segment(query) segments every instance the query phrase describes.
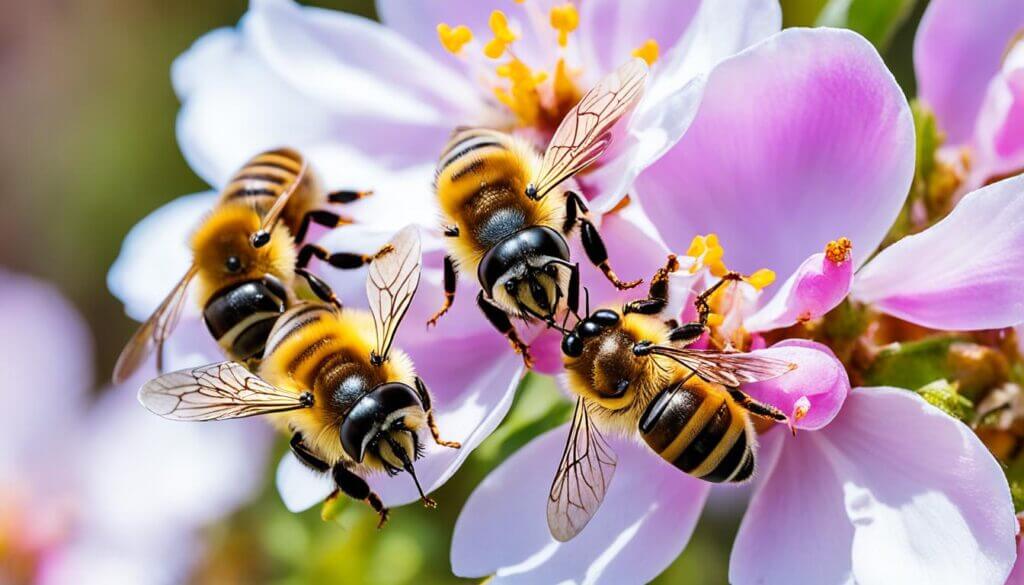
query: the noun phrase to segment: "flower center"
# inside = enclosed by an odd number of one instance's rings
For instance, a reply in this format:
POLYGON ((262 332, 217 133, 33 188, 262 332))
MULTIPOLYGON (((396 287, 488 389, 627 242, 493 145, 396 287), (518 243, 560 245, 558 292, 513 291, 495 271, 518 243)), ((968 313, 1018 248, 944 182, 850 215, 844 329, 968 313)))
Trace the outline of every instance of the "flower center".
MULTIPOLYGON (((447 51, 464 59, 485 85, 487 94, 493 96, 514 118, 511 129, 519 128, 537 131, 540 139, 550 136, 569 110, 579 101, 586 89, 580 86, 583 76, 583 66, 571 64, 570 56, 578 54, 572 42, 580 23, 580 16, 576 5, 570 2, 552 7, 546 15, 537 3, 526 0, 515 0, 522 8, 525 22, 529 23, 530 32, 542 54, 529 56, 545 62, 528 64, 516 51, 516 45, 522 42, 524 31, 517 29, 504 11, 494 9, 489 18, 490 39, 482 45, 473 42, 474 32, 464 25, 438 24, 437 30, 440 43, 447 51)), ((631 53, 652 64, 659 58, 659 45, 654 39, 649 39, 631 53)), ((629 58, 622 55, 623 62, 629 58)))
POLYGON ((847 237, 842 237, 827 243, 825 250, 825 255, 828 260, 835 264, 840 264, 850 259, 852 248, 852 243, 847 237))

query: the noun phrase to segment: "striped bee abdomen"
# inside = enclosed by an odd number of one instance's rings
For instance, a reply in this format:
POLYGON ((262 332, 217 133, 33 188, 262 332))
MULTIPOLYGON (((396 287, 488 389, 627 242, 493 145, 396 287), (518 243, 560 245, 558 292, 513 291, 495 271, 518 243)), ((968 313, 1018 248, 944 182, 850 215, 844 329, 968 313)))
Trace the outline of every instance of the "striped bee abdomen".
POLYGON ((263 352, 268 337, 279 315, 285 310, 287 295, 281 283, 269 275, 262 279, 238 284, 223 289, 210 298, 203 311, 204 319, 210 332, 222 347, 234 358, 244 360, 260 356, 263 352))
POLYGON ((662 390, 651 402, 640 421, 639 430, 647 444, 664 459, 688 474, 712 482, 741 482, 750 478, 754 468, 753 439, 748 436, 747 413, 733 401, 725 391, 709 391, 706 387, 694 385, 681 385, 677 383, 662 390))
POLYGON ((268 209, 279 196, 286 191, 297 178, 303 165, 303 157, 297 152, 287 148, 262 153, 252 158, 236 173, 223 191, 222 202, 243 198, 255 199, 256 205, 268 209))

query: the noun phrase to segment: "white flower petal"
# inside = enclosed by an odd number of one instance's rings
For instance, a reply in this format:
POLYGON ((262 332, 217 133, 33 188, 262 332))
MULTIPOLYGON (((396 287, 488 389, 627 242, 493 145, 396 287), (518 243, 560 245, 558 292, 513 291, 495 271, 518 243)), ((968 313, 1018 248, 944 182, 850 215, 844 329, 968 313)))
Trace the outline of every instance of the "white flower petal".
POLYGON ((287 509, 292 512, 300 512, 319 504, 335 489, 334 483, 329 474, 318 473, 302 464, 292 453, 288 452, 281 458, 276 471, 276 483, 279 494, 287 509))

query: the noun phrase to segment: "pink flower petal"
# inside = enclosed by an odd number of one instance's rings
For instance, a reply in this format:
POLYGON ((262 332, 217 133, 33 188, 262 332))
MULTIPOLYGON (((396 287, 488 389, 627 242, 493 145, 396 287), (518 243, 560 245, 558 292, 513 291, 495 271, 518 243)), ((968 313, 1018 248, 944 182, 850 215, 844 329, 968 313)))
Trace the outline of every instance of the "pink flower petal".
POLYGON ((879 310, 917 324, 938 329, 967 330, 1007 327, 1024 321, 1024 175, 998 182, 966 195, 949 216, 925 231, 902 239, 884 250, 857 274, 852 293, 855 299, 872 304, 879 310))
POLYGON ((776 407, 790 417, 791 424, 797 429, 816 430, 823 428, 831 422, 842 407, 850 389, 850 382, 844 367, 827 346, 807 340, 792 339, 780 342, 767 349, 752 351, 752 355, 766 357, 786 361, 797 365, 796 369, 775 379, 742 386, 742 390, 754 398, 776 407))
POLYGON ((588 64, 603 73, 611 71, 629 59, 633 51, 652 38, 658 45, 662 56, 671 49, 683 38, 703 1, 695 0, 674 1, 670 0, 643 0, 626 4, 610 0, 596 0, 580 4, 579 40, 582 49, 587 55, 588 64))
MULTIPOLYGON (((77 430, 93 379, 93 342, 86 324, 76 310, 54 287, 41 281, 0 269, 0 307, 5 335, 0 338, 4 366, 0 370, 0 429, 0 478, 0 486, 17 477, 32 484, 52 479, 54 488, 66 484, 49 464, 54 463, 40 454, 65 452, 73 446, 69 437, 77 430), (58 433, 40 432, 47 428, 64 430, 58 433)), ((41 491, 45 486, 32 485, 41 491)))
MULTIPOLYGON (((148 318, 187 271, 192 261, 188 240, 191 234, 216 203, 216 195, 210 191, 177 198, 151 212, 131 229, 123 241, 121 249, 107 276, 107 285, 112 294, 124 303, 127 316, 141 322, 148 318)), ((187 302, 182 317, 198 317, 199 312, 194 302, 187 302)))
POLYGON ((273 433, 264 420, 228 421, 206 424, 165 421, 149 413, 135 401, 136 380, 129 384, 108 390, 90 413, 79 459, 75 463, 84 485, 80 491, 82 522, 92 533, 121 542, 145 539, 157 542, 172 542, 177 538, 231 512, 258 493, 268 459, 273 433))
POLYGON ((763 483, 755 493, 736 539, 730 565, 730 581, 737 585, 782 583, 803 584, 854 582, 866 584, 911 583, 1002 585, 1014 561, 1016 523, 1006 481, 999 466, 972 431, 908 391, 891 388, 859 388, 852 392, 842 413, 825 430, 787 437, 782 429, 769 432, 786 442, 777 461, 763 472, 763 483))
POLYGON ((546 520, 547 495, 567 436, 567 425, 540 436, 503 463, 471 494, 456 524, 451 553, 452 571, 459 576, 474 577, 496 574, 493 583, 558 583, 568 581, 600 584, 650 581, 673 561, 688 542, 711 484, 689 477, 657 457, 646 446, 627 439, 609 439, 619 458, 613 481, 600 510, 578 536, 567 543, 558 543, 550 535, 546 520))
MULTIPOLYGON (((183 104, 177 123, 178 140, 183 153, 192 168, 212 186, 222 186, 243 162, 257 152, 286 145, 308 152, 319 147, 332 147, 326 157, 310 158, 315 170, 360 173, 363 165, 353 153, 360 152, 375 159, 377 167, 400 166, 414 162, 433 162, 450 132, 450 120, 431 124, 414 124, 393 112, 359 113, 341 107, 343 99, 374 99, 362 90, 367 73, 323 63, 322 45, 316 45, 311 31, 306 41, 314 47, 298 48, 303 54, 280 56, 283 49, 269 39, 253 39, 266 18, 257 14, 253 25, 244 24, 240 29, 219 29, 204 36, 174 62, 172 76, 176 90, 183 104), (339 95, 293 85, 289 66, 307 61, 329 67, 333 84, 342 83, 343 76, 350 76, 349 87, 339 95)), ((320 25, 320 11, 302 10, 299 24, 288 6, 273 8, 261 4, 259 10, 286 11, 288 27, 282 34, 293 35, 296 26, 320 25)), ((378 25, 363 23, 354 17, 343 17, 358 23, 363 35, 381 31, 387 39, 394 36, 378 25)), ((367 187, 344 179, 327 183, 326 188, 367 187)), ((376 42, 356 52, 386 51, 376 42)), ((400 86, 387 89, 393 96, 404 92, 400 86)), ((372 86, 381 90, 382 80, 372 86)), ((315 73, 312 79, 319 80, 323 76, 315 73)), ((287 36, 279 42, 295 38, 287 36)))
MULTIPOLYGON (((661 55, 653 68, 643 98, 630 118, 621 140, 602 160, 599 168, 588 176, 588 183, 593 184, 596 192, 591 208, 600 211, 611 209, 632 189, 637 176, 675 145, 693 120, 701 100, 707 75, 717 64, 779 31, 781 27, 781 11, 777 2, 770 0, 720 0, 702 3, 687 23, 690 3, 658 3, 658 7, 671 5, 674 14, 655 30, 666 38, 674 36, 668 32, 685 23, 687 27, 682 37, 670 45, 660 44, 661 55)), ((591 3, 581 5, 581 31, 603 27, 611 17, 610 0, 590 11, 591 3), (588 22, 592 17, 595 21, 592 27, 588 22)), ((606 51, 607 39, 594 30, 584 48, 612 58, 621 51, 606 51)), ((634 10, 631 4, 622 14, 645 20, 658 18, 658 11, 634 10)), ((615 30, 625 38, 634 38, 644 30, 633 28, 631 21, 625 20, 626 25, 615 30)), ((590 61, 597 61, 599 57, 591 56, 590 61)), ((627 57, 620 57, 618 65, 627 57)), ((594 64, 593 69, 604 69, 594 64)))
POLYGON ((1001 69, 991 81, 979 114, 970 148, 970 163, 965 184, 960 188, 966 191, 985 184, 993 177, 1014 174, 1024 168, 1024 42, 1018 41, 1014 48, 1006 57, 1001 69))
POLYGON ((711 72, 698 115, 679 143, 637 179, 637 193, 671 249, 685 250, 694 234, 717 233, 725 248, 729 267, 748 273, 767 266, 785 279, 825 242, 844 235, 854 241, 854 266, 863 261, 881 241, 905 200, 914 169, 914 129, 906 98, 872 46, 855 32, 827 29, 790 29, 780 33, 723 62, 711 72))
POLYGON ((816 253, 805 260, 775 294, 767 304, 743 322, 748 331, 759 332, 790 326, 798 322, 819 318, 839 304, 848 294, 853 278, 853 263, 848 258, 837 262, 828 258, 825 253, 816 253))
MULTIPOLYGON (((1010 574, 1007 579, 1005 585, 1024 585, 1024 539, 1021 538, 1018 532, 1017 543, 1017 559, 1010 574)), ((1020 516, 1018 516, 1018 522, 1021 521, 1020 516)))
POLYGON ((366 18, 338 11, 314 8, 304 8, 289 0, 254 0, 242 26, 253 49, 295 89, 341 111, 400 119, 415 124, 452 126, 451 116, 481 111, 482 107, 476 87, 451 69, 441 64, 397 32, 366 18))
POLYGON ((1024 27, 1024 13, 1018 0, 993 0, 978 3, 962 0, 932 0, 920 22, 914 45, 914 61, 920 98, 936 113, 940 129, 946 133, 948 141, 953 144, 963 143, 970 139, 990 81, 999 70, 1001 59, 1015 33, 1024 27))

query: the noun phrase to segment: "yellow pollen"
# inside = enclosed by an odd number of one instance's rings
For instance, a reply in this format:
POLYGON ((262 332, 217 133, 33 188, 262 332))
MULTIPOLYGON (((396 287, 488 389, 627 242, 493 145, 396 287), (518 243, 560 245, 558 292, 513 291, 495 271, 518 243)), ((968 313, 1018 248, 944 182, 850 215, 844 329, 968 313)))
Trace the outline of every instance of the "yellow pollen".
POLYGON ((706 249, 705 239, 702 235, 698 235, 693 238, 689 247, 686 253, 686 256, 697 257, 704 253, 706 249))
POLYGON ((809 411, 810 407, 810 402, 806 396, 803 396, 794 403, 794 412, 793 416, 794 420, 799 420, 805 417, 809 411))
POLYGON ((577 103, 582 96, 580 94, 568 71, 565 61, 560 58, 556 65, 553 87, 555 102, 559 107, 565 106, 566 111, 577 103))
POLYGON ((724 321, 724 316, 718 313, 711 313, 708 317, 707 324, 711 327, 716 327, 721 325, 724 321))
POLYGON ((632 56, 640 58, 647 62, 649 66, 654 64, 658 59, 660 52, 660 48, 657 42, 652 38, 648 39, 640 46, 632 52, 632 56))
POLYGON ((447 51, 455 55, 459 54, 463 47, 472 40, 473 36, 471 31, 466 25, 459 25, 454 28, 445 23, 437 24, 437 31, 440 42, 447 51))
POLYGON ((852 247, 852 243, 847 237, 841 237, 836 240, 830 241, 826 246, 825 251, 825 255, 828 260, 836 264, 840 264, 850 259, 852 247))
POLYGON ((496 10, 491 13, 488 24, 495 37, 485 45, 484 50, 485 55, 492 59, 498 59, 504 54, 509 45, 517 38, 508 25, 507 17, 503 11, 496 10))
POLYGON ((760 290, 772 284, 776 278, 776 274, 771 269, 761 269, 744 278, 745 281, 752 285, 755 289, 760 290))
POLYGON ((521 124, 529 126, 536 123, 541 113, 541 99, 536 87, 547 79, 547 74, 543 72, 534 73, 528 66, 518 59, 513 59, 508 62, 499 66, 496 71, 500 77, 508 79, 511 83, 511 89, 495 88, 494 92, 497 99, 514 113, 521 124))
POLYGON ((577 28, 579 23, 579 15, 575 7, 571 3, 551 8, 550 15, 550 23, 553 28, 559 32, 558 41, 559 45, 563 47, 567 45, 569 34, 577 28))
POLYGON ((690 273, 695 273, 703 267, 707 267, 710 273, 715 276, 722 276, 729 271, 723 260, 724 254, 724 249, 720 244, 716 234, 709 234, 705 236, 695 236, 690 245, 686 255, 700 259, 690 267, 690 273))

